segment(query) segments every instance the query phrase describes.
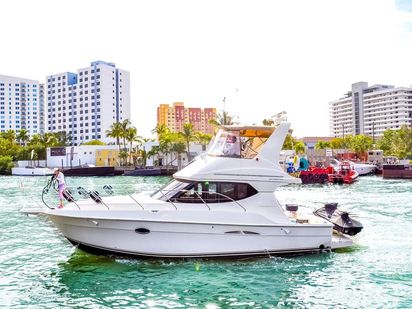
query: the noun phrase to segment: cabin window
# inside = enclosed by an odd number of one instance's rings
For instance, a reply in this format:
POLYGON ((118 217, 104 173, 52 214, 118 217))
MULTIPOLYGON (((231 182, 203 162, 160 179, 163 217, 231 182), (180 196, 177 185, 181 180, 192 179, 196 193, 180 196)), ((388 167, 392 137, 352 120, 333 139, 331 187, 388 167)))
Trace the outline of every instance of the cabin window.
POLYGON ((188 203, 219 203, 235 201, 250 197, 257 193, 257 192, 251 185, 244 183, 210 182, 197 182, 195 183, 188 183, 187 186, 175 193, 171 198, 163 199, 171 202, 188 203))

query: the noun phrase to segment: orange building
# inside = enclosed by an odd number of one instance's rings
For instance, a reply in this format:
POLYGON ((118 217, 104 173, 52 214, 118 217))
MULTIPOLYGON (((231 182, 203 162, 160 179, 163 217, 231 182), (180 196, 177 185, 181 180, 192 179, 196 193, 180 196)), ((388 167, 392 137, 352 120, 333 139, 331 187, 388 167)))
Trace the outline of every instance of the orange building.
POLYGON ((209 119, 216 119, 216 108, 203 108, 205 109, 198 108, 184 107, 184 102, 175 102, 172 107, 167 104, 160 104, 157 110, 157 124, 167 126, 171 132, 182 132, 184 123, 191 123, 195 131, 198 131, 203 133, 212 134, 214 133, 214 128, 209 123, 209 119))

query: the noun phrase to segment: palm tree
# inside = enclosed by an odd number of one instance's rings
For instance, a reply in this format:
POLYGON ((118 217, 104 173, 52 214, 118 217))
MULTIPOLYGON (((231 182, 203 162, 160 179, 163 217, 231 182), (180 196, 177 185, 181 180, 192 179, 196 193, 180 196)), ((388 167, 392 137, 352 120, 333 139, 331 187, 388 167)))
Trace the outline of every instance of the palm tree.
POLYGON ((24 145, 22 146, 26 146, 26 142, 28 141, 30 137, 27 130, 25 129, 21 129, 18 134, 17 136, 17 140, 21 143, 24 145))
POLYGON ((122 126, 120 122, 116 122, 111 125, 109 130, 106 130, 106 136, 111 138, 115 138, 116 139, 116 143, 119 147, 119 154, 120 152, 120 137, 122 137, 122 126))
POLYGON ((205 146, 209 144, 211 139, 212 139, 212 135, 200 132, 196 132, 195 134, 195 138, 197 142, 205 146))
POLYGON ((233 117, 229 115, 227 111, 222 111, 219 115, 218 113, 216 119, 212 119, 208 121, 211 125, 218 126, 228 125, 232 125, 234 124, 233 119, 233 117))
POLYGON ((123 138, 123 144, 125 150, 126 148, 126 139, 128 132, 127 134, 129 127, 130 129, 131 123, 129 119, 126 119, 121 122, 121 132, 122 132, 120 137, 123 138))
POLYGON ((10 130, 5 131, 7 132, 2 133, 3 138, 4 138, 9 141, 10 144, 14 144, 14 143, 16 139, 16 135, 15 131, 10 129, 10 130))
POLYGON ((135 127, 131 127, 127 129, 125 136, 126 140, 130 143, 129 153, 130 157, 130 162, 132 162, 132 154, 133 142, 141 142, 141 137, 137 135, 137 130, 135 127))
POLYGON ((171 147, 171 152, 177 153, 176 154, 178 162, 178 169, 180 169, 182 168, 181 159, 181 153, 185 152, 186 148, 185 142, 177 140, 179 141, 174 142, 171 147))
POLYGON ((166 125, 162 124, 158 124, 152 131, 153 134, 157 134, 157 137, 160 142, 160 140, 162 135, 164 135, 170 133, 170 131, 168 127, 166 125))
POLYGON ((60 146, 70 146, 71 144, 72 138, 70 134, 65 131, 58 131, 60 132, 55 132, 54 134, 56 138, 59 145, 60 146))
POLYGON ((189 148, 190 144, 190 141, 193 141, 195 136, 195 132, 192 124, 191 123, 187 123, 185 124, 184 124, 182 132, 179 132, 179 135, 185 140, 186 144, 186 148, 188 160, 190 161, 189 156, 189 152, 190 152, 189 148))

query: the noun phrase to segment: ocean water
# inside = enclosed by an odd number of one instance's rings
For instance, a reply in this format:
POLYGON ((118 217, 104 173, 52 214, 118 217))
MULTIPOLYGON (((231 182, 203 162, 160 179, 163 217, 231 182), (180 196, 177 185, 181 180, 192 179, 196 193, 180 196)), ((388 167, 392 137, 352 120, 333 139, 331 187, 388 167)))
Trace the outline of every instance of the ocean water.
MULTIPOLYGON (((281 203, 295 203, 315 208, 326 202, 339 202, 340 207, 354 213, 364 225, 364 229, 356 238, 356 244, 353 248, 336 252, 287 257, 273 257, 235 260, 217 260, 195 259, 181 260, 139 259, 91 255, 74 248, 45 217, 24 216, 19 211, 23 206, 32 207, 41 204, 41 190, 47 181, 45 177, 28 178, 3 175, 0 179, 0 308, 66 308, 70 307, 101 308, 266 308, 274 307, 319 308, 412 308, 412 181, 402 180, 387 180, 374 176, 362 177, 354 185, 293 185, 280 188, 277 195, 281 203)), ((153 191, 166 182, 169 178, 135 177, 93 177, 85 178, 67 177, 68 184, 74 187, 81 186, 101 190, 102 185, 111 184, 116 194, 153 191)))

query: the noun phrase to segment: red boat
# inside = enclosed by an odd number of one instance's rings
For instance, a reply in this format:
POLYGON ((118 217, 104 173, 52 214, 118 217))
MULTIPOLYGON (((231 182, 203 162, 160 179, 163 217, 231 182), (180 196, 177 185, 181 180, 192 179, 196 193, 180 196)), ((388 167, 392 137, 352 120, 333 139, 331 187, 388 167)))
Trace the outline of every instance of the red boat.
POLYGON ((337 170, 334 170, 334 173, 330 173, 328 176, 328 179, 330 183, 350 184, 354 182, 359 175, 349 162, 345 161, 340 163, 337 170))
POLYGON ((329 178, 328 179, 329 174, 335 173, 333 167, 331 167, 323 168, 310 166, 307 170, 300 171, 299 176, 299 177, 302 181, 303 184, 321 183, 325 183, 328 182, 329 178))

